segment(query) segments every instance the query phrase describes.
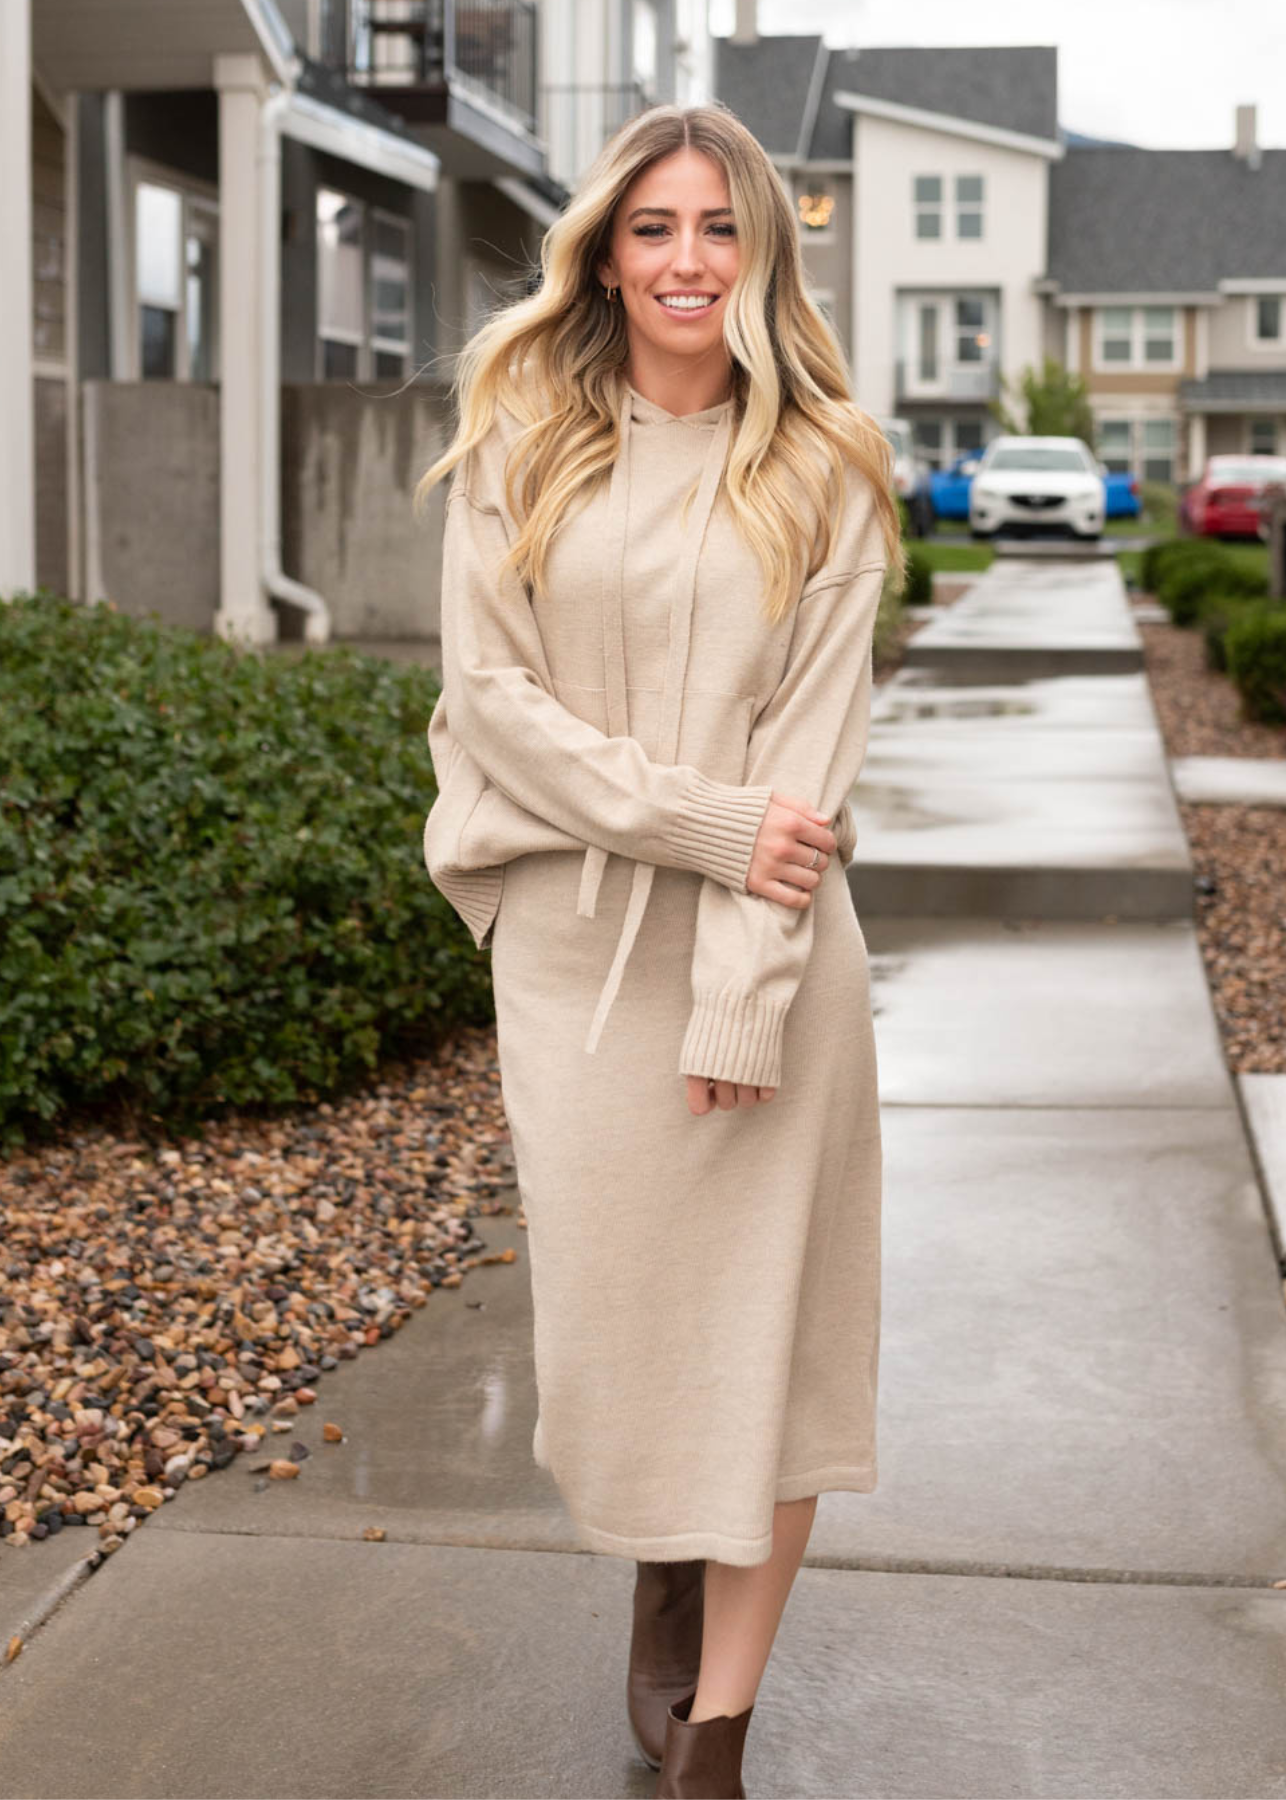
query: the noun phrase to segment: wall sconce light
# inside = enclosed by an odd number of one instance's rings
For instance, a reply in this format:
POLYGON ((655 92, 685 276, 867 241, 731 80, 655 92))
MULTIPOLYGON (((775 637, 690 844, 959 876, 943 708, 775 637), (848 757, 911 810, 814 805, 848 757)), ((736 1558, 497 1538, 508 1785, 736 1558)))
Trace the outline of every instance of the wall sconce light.
POLYGON ((800 195, 797 202, 800 218, 805 227, 811 230, 823 230, 830 224, 835 204, 834 196, 829 194, 800 195))

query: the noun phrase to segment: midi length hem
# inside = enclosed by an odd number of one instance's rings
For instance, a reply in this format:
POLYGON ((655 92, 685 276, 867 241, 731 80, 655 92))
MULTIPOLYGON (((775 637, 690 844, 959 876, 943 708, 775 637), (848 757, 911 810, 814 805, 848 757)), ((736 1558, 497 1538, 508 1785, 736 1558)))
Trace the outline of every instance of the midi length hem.
MULTIPOLYGON (((713 1530, 699 1530, 649 1535, 617 1533, 573 1517, 577 1537, 592 1551, 645 1561, 714 1560, 736 1566, 758 1566, 771 1559, 774 1539, 772 1530, 751 1539, 713 1530)), ((873 1465, 849 1467, 832 1467, 784 1478, 778 1484, 777 1501, 782 1503, 830 1491, 873 1492, 878 1482, 873 1465)))

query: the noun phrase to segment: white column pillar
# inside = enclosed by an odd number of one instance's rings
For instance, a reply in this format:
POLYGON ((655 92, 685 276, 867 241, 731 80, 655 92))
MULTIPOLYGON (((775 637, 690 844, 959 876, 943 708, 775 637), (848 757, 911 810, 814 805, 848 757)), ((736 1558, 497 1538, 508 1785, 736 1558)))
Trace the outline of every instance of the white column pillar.
POLYGON ((35 588, 35 468, 31 171, 31 33, 29 0, 5 0, 0 7, 0 171, 0 241, 4 246, 4 266, 0 278, 0 501, 0 597, 35 588))
POLYGON ((259 504, 262 485, 260 415, 259 297, 261 280, 257 153, 259 110, 268 93, 266 72, 256 55, 221 54, 214 57, 214 79, 219 105, 220 521, 220 602, 214 622, 217 635, 258 643, 276 641, 276 621, 261 580, 259 504))
POLYGON ((1188 417, 1188 429, 1187 479, 1199 480, 1206 460, 1206 417, 1203 413, 1195 412, 1188 417))
POLYGON ((1081 324, 1081 309, 1075 306, 1062 309, 1065 320, 1065 341, 1066 347, 1065 366, 1069 374, 1080 374, 1081 324))

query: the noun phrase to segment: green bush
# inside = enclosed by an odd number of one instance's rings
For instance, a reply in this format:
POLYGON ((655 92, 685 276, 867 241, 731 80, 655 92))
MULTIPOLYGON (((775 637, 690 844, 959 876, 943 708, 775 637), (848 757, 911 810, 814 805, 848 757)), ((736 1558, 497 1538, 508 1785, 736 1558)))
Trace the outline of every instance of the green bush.
POLYGON ((1240 692, 1247 717, 1269 724, 1286 724, 1286 608, 1279 606, 1249 608, 1229 626, 1225 641, 1228 670, 1240 692))
POLYGON ((1149 546, 1141 555, 1139 573, 1140 585, 1146 591, 1155 595, 1159 594, 1160 584, 1167 572, 1192 563, 1224 558, 1221 546, 1209 539, 1189 537, 1171 537, 1149 546))
POLYGON ((902 597, 905 605, 927 605, 933 602, 933 565, 928 556, 914 545, 909 545, 907 549, 906 579, 902 597))
POLYGON ((1183 558, 1170 557, 1162 564, 1155 592, 1177 625, 1192 625, 1198 620, 1203 603, 1210 597, 1254 597, 1266 593, 1266 579, 1256 571, 1238 562, 1218 546, 1198 544, 1183 558))
POLYGON ((383 1057, 427 1048, 457 1021, 484 1022, 490 1015, 489 967, 423 867, 422 827, 436 790, 424 731, 439 689, 433 673, 330 648, 291 661, 43 593, 0 604, 0 1138, 9 1143, 73 1110, 122 1107, 132 1120, 188 1129, 221 1105, 277 1105, 334 1093, 373 1071, 383 1057))
POLYGON ((1265 604, 1262 600, 1244 595, 1219 595, 1205 598, 1201 605, 1198 620, 1202 631, 1207 668, 1220 673, 1227 673, 1226 638, 1232 624, 1252 610, 1263 610, 1265 604))
POLYGON ((1154 530, 1161 530, 1169 534, 1176 530, 1178 497, 1175 487, 1168 483, 1144 480, 1140 483, 1141 523, 1154 530))

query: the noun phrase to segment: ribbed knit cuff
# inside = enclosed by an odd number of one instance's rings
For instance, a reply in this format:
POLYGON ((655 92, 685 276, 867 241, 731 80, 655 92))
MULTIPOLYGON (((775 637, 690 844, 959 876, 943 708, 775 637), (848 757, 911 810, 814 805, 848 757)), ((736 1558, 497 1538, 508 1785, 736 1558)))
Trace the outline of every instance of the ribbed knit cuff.
POLYGON ((788 1003, 768 1001, 754 992, 729 990, 697 994, 680 1051, 679 1073, 752 1085, 778 1087, 781 1079, 781 1049, 788 1003))
POLYGON ((773 791, 770 785, 740 786, 713 781, 694 768, 680 815, 668 833, 675 865, 710 876, 737 892, 744 892, 755 843, 773 791))
POLYGON ((501 898, 504 876, 504 865, 490 865, 476 870, 455 869, 439 871, 432 880, 466 925, 478 949, 489 947, 491 931, 501 898))

